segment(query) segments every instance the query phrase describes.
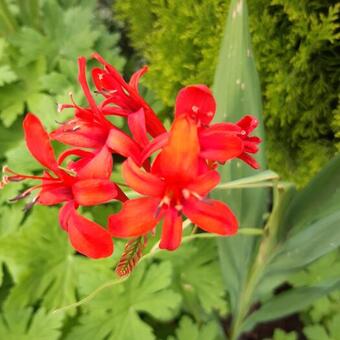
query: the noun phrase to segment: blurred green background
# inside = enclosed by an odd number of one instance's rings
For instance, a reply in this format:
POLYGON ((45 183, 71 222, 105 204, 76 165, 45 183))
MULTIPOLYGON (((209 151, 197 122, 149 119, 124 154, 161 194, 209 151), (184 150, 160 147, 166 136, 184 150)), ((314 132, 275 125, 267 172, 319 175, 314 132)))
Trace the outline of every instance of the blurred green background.
MULTIPOLYGON (((328 203, 328 191, 319 197, 320 181, 308 186, 310 181, 340 150, 339 67, 339 21, 340 3, 333 0, 248 0, 249 22, 244 1, 210 0, 101 0, 0 0, 0 162, 20 172, 35 172, 41 169, 25 149, 21 124, 24 114, 29 111, 36 113, 49 130, 70 113, 57 113, 57 103, 69 102, 69 92, 73 93, 78 103, 85 101, 77 83, 77 56, 89 56, 94 50, 101 54, 128 78, 140 66, 148 64, 151 69, 142 81, 143 93, 167 124, 177 91, 183 86, 194 83, 213 85, 219 103, 223 87, 231 89, 232 75, 220 79, 216 69, 229 73, 234 65, 222 56, 221 44, 228 45, 232 40, 240 51, 249 27, 252 45, 244 53, 253 55, 260 80, 263 111, 258 106, 244 106, 257 112, 236 112, 229 115, 234 121, 241 114, 261 114, 265 133, 264 154, 269 168, 278 173, 283 180, 293 182, 298 189, 320 198, 329 216, 340 211, 339 205, 334 198, 328 203), (241 41, 235 38, 238 31, 226 33, 226 19, 231 23, 238 9, 245 19, 239 23, 241 41)), ((36 206, 30 214, 24 214, 20 202, 14 205, 7 203, 20 189, 20 185, 5 187, 0 193, 0 340, 71 339, 160 340, 205 340, 228 339, 233 316, 237 314, 230 278, 239 274, 229 270, 224 257, 239 256, 229 244, 212 240, 197 240, 185 244, 175 253, 161 252, 139 266, 128 281, 101 292, 90 302, 64 312, 52 313, 56 309, 85 297, 98 287, 114 279, 114 267, 124 246, 116 241, 116 251, 112 258, 94 261, 75 254, 58 224, 57 209, 36 206)), ((278 293, 297 289, 306 293, 289 301, 311 300, 295 309, 274 305, 286 311, 263 319, 264 323, 248 329, 241 339, 285 339, 340 340, 340 289, 328 289, 340 276, 340 259, 336 234, 334 244, 278 279, 272 279, 255 300, 263 305, 278 293), (315 288, 323 286, 323 292, 317 294, 315 288)), ((340 185, 338 160, 325 172, 329 189, 340 185)), ((103 224, 112 207, 105 205, 85 213, 103 224)), ((248 251, 254 259, 263 242, 238 240, 241 250, 248 251)), ((273 197, 263 202, 259 224, 247 227, 261 227, 273 197)), ((248 82, 257 96, 257 75, 252 63, 247 71, 255 73, 248 82)), ((236 261, 237 266, 243 267, 246 279, 250 264, 236 261)), ((286 215, 290 228, 295 215, 286 215)), ((306 204, 307 214, 313 210, 313 205, 306 204)), ((310 215, 313 223, 321 216, 310 215)), ((235 179, 232 170, 227 179, 235 179)))

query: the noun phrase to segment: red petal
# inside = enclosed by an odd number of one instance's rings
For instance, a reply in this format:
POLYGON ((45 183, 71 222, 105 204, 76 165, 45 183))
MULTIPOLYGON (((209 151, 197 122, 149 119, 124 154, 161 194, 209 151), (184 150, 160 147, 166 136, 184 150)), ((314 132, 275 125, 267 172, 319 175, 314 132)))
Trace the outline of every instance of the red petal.
POLYGON ((256 144, 258 143, 249 142, 247 138, 245 141, 244 139, 244 151, 248 153, 257 153, 259 149, 258 145, 256 144))
POLYGON ((164 126, 153 110, 148 106, 146 102, 142 99, 142 104, 145 114, 147 131, 149 132, 152 137, 156 137, 166 132, 166 130, 164 126))
POLYGON ((59 213, 59 222, 61 227, 66 231, 68 231, 68 223, 70 216, 75 208, 75 203, 72 201, 70 201, 60 208, 59 213))
POLYGON ((84 57, 80 57, 79 59, 78 57, 78 69, 79 67, 78 74, 78 79, 81 86, 89 104, 91 108, 95 114, 99 115, 99 113, 96 102, 95 102, 94 98, 93 98, 86 79, 86 60, 84 57))
POLYGON ((129 114, 128 117, 128 125, 132 135, 135 141, 141 145, 143 147, 149 143, 149 141, 147 135, 146 127, 145 122, 145 116, 144 111, 142 108, 137 111, 129 114))
POLYGON ((151 173, 157 176, 162 178, 163 176, 160 163, 160 155, 157 155, 152 164, 151 169, 151 173))
POLYGON ((113 76, 116 81, 122 86, 126 87, 127 85, 127 84, 124 79, 114 67, 107 62, 106 62, 104 58, 102 57, 97 53, 93 53, 92 56, 92 58, 94 58, 100 63, 105 66, 105 67, 110 74, 112 76, 113 76))
POLYGON ((238 126, 248 134, 258 126, 258 121, 255 117, 250 115, 246 115, 240 120, 236 123, 238 126))
POLYGON ((107 141, 107 146, 117 153, 127 158, 130 157, 138 164, 140 164, 141 154, 141 150, 138 144, 130 137, 122 131, 117 129, 112 129, 109 134, 107 141))
POLYGON ((216 187, 220 181, 220 176, 217 171, 211 170, 197 177, 194 182, 193 182, 186 186, 187 189, 200 195, 201 196, 206 196, 212 189, 216 187))
POLYGON ((252 137, 247 137, 246 141, 247 140, 249 142, 257 144, 261 143, 262 140, 260 140, 262 139, 256 136, 250 136, 252 137))
POLYGON ((100 151, 83 167, 78 171, 78 175, 80 179, 97 178, 106 179, 110 178, 112 170, 113 163, 112 159, 112 155, 107 146, 104 145, 100 151))
MULTIPOLYGON (((127 84, 123 78, 115 68, 104 60, 99 54, 95 53, 91 56, 97 60, 104 65, 106 69, 109 73, 120 86, 120 87, 116 88, 119 92, 121 86, 125 89, 119 94, 124 97, 126 91, 129 95, 128 97, 130 101, 129 103, 129 107, 135 107, 134 111, 142 107, 144 110, 145 114, 147 131, 149 132, 151 136, 155 137, 165 132, 166 131, 162 123, 151 108, 138 93, 134 87, 127 84)), ((125 104, 122 101, 121 104, 125 104)), ((136 79, 138 75, 137 73, 136 79)))
POLYGON ((115 199, 120 201, 123 202, 127 201, 129 199, 119 186, 118 185, 116 186, 117 192, 117 197, 116 195, 115 199))
POLYGON ((168 209, 165 214, 162 230, 161 240, 159 246, 160 249, 174 250, 178 248, 181 242, 182 234, 182 219, 176 210, 172 209, 168 209))
POLYGON ((144 235, 155 227, 160 218, 157 214, 159 202, 161 201, 153 198, 146 197, 125 201, 120 212, 109 217, 109 229, 114 237, 131 237, 144 235))
POLYGON ((253 168, 255 169, 259 169, 260 167, 260 166, 255 159, 251 156, 245 153, 242 153, 238 158, 242 160, 253 168))
POLYGON ((30 152, 35 159, 41 164, 45 167, 51 170, 57 174, 60 172, 50 141, 49 136, 42 125, 39 119, 35 115, 28 113, 25 118, 23 122, 23 126, 25 134, 25 138, 27 146, 30 152))
POLYGON ((242 130, 238 125, 231 123, 216 123, 214 124, 209 126, 209 130, 212 131, 219 132, 217 131, 232 132, 236 134, 240 133, 242 130))
POLYGON ((109 232, 103 228, 98 224, 87 219, 81 216, 74 210, 69 214, 69 218, 67 223, 69 238, 72 245, 78 252, 91 258, 102 258, 107 257, 111 255, 113 251, 113 243, 109 232))
POLYGON ((105 106, 105 108, 103 104, 106 102, 104 102, 100 105, 103 105, 101 109, 101 110, 104 115, 115 115, 123 117, 127 117, 129 113, 126 109, 124 109, 117 107, 105 106))
POLYGON ((144 161, 148 158, 155 152, 163 147, 168 143, 169 135, 167 132, 158 136, 148 143, 144 149, 142 154, 142 158, 141 162, 144 163, 144 161))
POLYGON ((110 75, 106 71, 99 68, 96 68, 92 69, 92 78, 95 85, 98 91, 103 91, 105 95, 105 91, 112 90, 116 89, 118 84, 114 83, 114 78, 110 75))
POLYGON ((159 163, 161 172, 165 178, 178 181, 185 181, 196 176, 198 170, 198 166, 199 144, 196 124, 190 119, 184 116, 176 118, 170 132, 169 142, 163 149, 159 155, 159 163))
POLYGON ((198 175, 204 174, 205 173, 210 170, 209 165, 208 167, 207 161, 202 158, 199 158, 198 171, 198 175))
POLYGON ((61 153, 58 158, 58 163, 59 165, 68 157, 72 155, 75 156, 82 158, 92 157, 93 155, 93 153, 82 149, 68 149, 61 153))
POLYGON ((41 190, 39 194, 38 203, 42 205, 55 205, 63 202, 68 201, 73 199, 73 195, 71 190, 70 187, 65 186, 65 184, 61 183, 56 184, 46 181, 46 184, 43 185, 41 190))
POLYGON ((238 228, 238 223, 236 218, 233 213, 228 206, 221 202, 216 200, 198 200, 191 197, 186 202, 183 208, 183 212, 193 223, 198 225, 202 229, 208 232, 223 235, 232 235, 236 233, 238 228))
POLYGON ((134 89, 136 93, 139 93, 138 84, 141 77, 148 71, 148 67, 146 66, 143 67, 134 73, 133 74, 130 79, 129 83, 129 87, 130 86, 134 89))
POLYGON ((151 196, 160 197, 164 192, 164 182, 158 177, 150 173, 144 171, 138 167, 132 159, 129 159, 123 163, 123 176, 127 184, 134 190, 141 194, 151 196))
POLYGON ((50 135, 52 139, 64 144, 78 147, 91 148, 99 148, 105 144, 108 134, 108 130, 98 124, 88 122, 83 120, 78 119, 67 122, 57 129, 53 131, 50 135))
POLYGON ((231 134, 228 132, 219 131, 217 132, 213 130, 211 132, 210 127, 200 132, 199 137, 200 144, 201 150, 200 156, 206 159, 216 161, 223 163, 229 160, 239 156, 243 151, 243 143, 241 139, 235 135, 231 134))
POLYGON ((88 206, 100 204, 110 201, 117 196, 117 192, 116 185, 108 180, 104 179, 87 179, 85 180, 81 180, 77 182, 72 186, 72 190, 74 197, 75 201, 80 205, 84 206, 88 206))
POLYGON ((187 115, 195 119, 198 119, 204 125, 208 125, 213 118, 216 111, 216 103, 211 91, 207 86, 203 85, 191 85, 193 86, 188 86, 180 90, 176 99, 176 107, 175 112, 176 116, 183 114, 187 115))

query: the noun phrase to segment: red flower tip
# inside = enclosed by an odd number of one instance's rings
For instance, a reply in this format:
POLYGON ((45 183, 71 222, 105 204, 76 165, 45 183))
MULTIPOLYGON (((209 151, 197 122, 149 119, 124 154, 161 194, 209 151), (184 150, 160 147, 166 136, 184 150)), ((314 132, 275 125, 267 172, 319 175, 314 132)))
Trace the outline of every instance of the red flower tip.
POLYGON ((38 117, 31 113, 28 113, 25 118, 23 122, 23 126, 25 135, 25 139, 27 147, 30 152, 35 159, 42 165, 46 168, 51 170, 56 174, 60 173, 60 171, 51 145, 49 136, 38 117))
POLYGON ((192 85, 184 88, 180 90, 177 96, 176 101, 176 106, 175 111, 176 117, 183 114, 187 115, 196 121, 201 123, 203 125, 208 125, 212 120, 215 114, 216 110, 216 103, 213 95, 210 89, 205 85, 192 85))
POLYGON ((251 132, 258 126, 259 122, 257 118, 251 115, 246 115, 240 120, 236 123, 242 130, 244 130, 247 135, 251 132))
POLYGON ((78 60, 78 66, 79 70, 78 75, 78 80, 81 86, 89 104, 94 113, 98 116, 99 115, 99 111, 97 107, 96 103, 92 95, 87 82, 86 75, 86 58, 84 57, 79 57, 78 60))

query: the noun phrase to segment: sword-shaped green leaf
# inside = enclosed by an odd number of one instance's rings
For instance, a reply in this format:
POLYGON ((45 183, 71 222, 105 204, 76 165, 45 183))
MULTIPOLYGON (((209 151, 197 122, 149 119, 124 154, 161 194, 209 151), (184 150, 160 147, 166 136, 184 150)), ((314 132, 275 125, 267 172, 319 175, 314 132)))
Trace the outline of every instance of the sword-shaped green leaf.
MULTIPOLYGON (((255 65, 248 26, 248 17, 247 4, 245 0, 232 0, 230 7, 215 77, 213 89, 217 102, 217 108, 216 121, 228 121, 237 122, 243 115, 250 114, 258 118, 260 123, 255 134, 263 138, 264 132, 261 115, 262 111, 260 84, 255 65)), ((237 236, 232 238, 224 238, 219 241, 219 248, 223 274, 226 286, 230 294, 232 310, 236 310, 238 298, 244 284, 251 262, 255 239, 248 237, 237 236)), ((268 192, 264 189, 253 189, 221 190, 214 193, 215 197, 221 199, 229 204, 235 212, 240 223, 240 227, 261 227, 263 223, 263 217, 266 211, 267 199, 268 192)), ((257 174, 254 170, 237 159, 221 169, 222 183, 257 174)), ((260 151, 257 156, 257 160, 261 165, 263 171, 265 167, 264 146, 262 142, 260 151)))

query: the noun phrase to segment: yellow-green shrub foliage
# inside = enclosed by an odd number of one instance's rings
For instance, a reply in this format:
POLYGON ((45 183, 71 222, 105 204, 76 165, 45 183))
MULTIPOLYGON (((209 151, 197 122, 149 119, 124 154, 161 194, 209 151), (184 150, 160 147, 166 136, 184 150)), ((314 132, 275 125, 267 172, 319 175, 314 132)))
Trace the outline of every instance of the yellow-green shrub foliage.
POLYGON ((251 1, 251 22, 253 42, 255 46, 257 63, 261 78, 264 98, 264 107, 265 121, 268 139, 268 156, 271 167, 287 178, 296 180, 301 185, 305 184, 335 152, 335 130, 340 131, 338 101, 338 96, 340 72, 337 62, 338 56, 336 50, 339 46, 339 35, 335 31, 340 27, 336 23, 339 16, 340 4, 335 5, 335 1, 288 0, 272 0, 269 6, 267 0, 251 1))
MULTIPOLYGON (((340 6, 333 0, 249 0, 249 4, 252 38, 263 90, 265 123, 267 132, 269 165, 286 178, 295 180, 302 186, 336 151, 336 137, 340 138, 340 123, 338 103, 338 87, 340 72, 337 64, 339 56, 336 51, 339 46, 339 36, 337 24, 340 6)), ((127 24, 132 45, 150 65, 150 72, 146 78, 146 83, 166 105, 171 105, 180 86, 192 83, 212 83, 215 65, 226 16, 228 1, 224 0, 166 0, 115 0, 115 14, 127 24)))
POLYGON ((129 29, 129 36, 133 46, 147 61, 150 66, 150 70, 145 79, 145 84, 154 90, 165 105, 172 106, 178 89, 185 85, 193 83, 212 83, 219 47, 219 41, 223 31, 227 8, 227 0, 210 0, 206 1, 188 0, 140 0, 136 1, 130 0, 117 0, 114 7, 116 16, 127 22, 129 29))

